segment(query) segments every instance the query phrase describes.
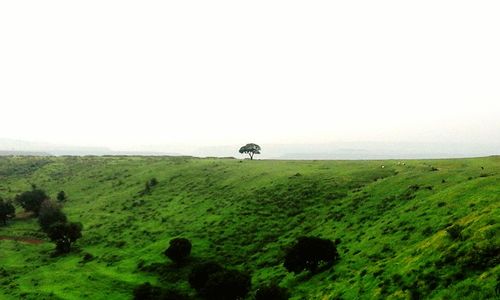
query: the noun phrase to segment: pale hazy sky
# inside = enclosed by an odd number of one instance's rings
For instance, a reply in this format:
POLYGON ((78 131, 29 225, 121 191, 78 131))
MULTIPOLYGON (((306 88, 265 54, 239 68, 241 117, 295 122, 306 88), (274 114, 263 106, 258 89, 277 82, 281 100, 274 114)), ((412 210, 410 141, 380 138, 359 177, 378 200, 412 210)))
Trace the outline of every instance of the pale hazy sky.
POLYGON ((500 140, 500 1, 149 1, 65 1, 0 1, 0 137, 68 144, 111 147, 121 149, 147 144, 187 144, 210 145, 253 142, 264 143, 310 143, 344 141, 490 142, 500 140))

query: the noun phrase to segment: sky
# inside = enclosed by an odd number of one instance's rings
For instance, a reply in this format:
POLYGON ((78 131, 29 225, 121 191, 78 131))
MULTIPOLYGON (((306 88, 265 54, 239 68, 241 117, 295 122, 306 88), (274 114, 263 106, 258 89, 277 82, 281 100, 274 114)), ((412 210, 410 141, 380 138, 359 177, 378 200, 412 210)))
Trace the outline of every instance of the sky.
POLYGON ((0 138, 40 141, 67 145, 102 146, 125 150, 145 145, 193 145, 212 146, 252 142, 309 144, 341 141, 474 143, 488 145, 500 139, 500 1, 121 1, 66 1, 0 1, 0 138))

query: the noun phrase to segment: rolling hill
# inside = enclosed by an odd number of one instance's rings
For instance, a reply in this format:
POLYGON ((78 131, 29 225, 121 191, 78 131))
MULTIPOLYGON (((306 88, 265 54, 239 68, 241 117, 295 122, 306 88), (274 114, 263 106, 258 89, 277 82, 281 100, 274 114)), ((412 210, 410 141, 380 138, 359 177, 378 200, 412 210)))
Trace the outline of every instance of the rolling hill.
POLYGON ((500 157, 438 160, 320 161, 241 160, 233 159, 202 159, 187 157, 0 157, 0 197, 11 200, 17 194, 30 189, 32 184, 44 189, 55 199, 57 192, 63 189, 68 196, 63 208, 70 219, 83 223, 84 231, 73 252, 64 256, 51 256, 54 247, 40 230, 36 220, 17 209, 18 217, 0 229, 0 299, 131 299, 133 288, 144 282, 175 289, 196 297, 186 280, 192 266, 199 262, 216 261, 228 267, 252 273, 252 293, 262 284, 275 282, 289 289, 293 299, 483 299, 495 297, 500 275, 500 224, 500 157), (283 250, 301 236, 316 236, 340 241, 338 248, 340 259, 333 267, 317 274, 291 274, 283 266, 283 250), (184 266, 176 266, 162 254, 173 237, 188 237, 193 246, 191 262, 184 266), (155 177, 159 182, 148 193, 143 193, 145 182, 155 177))

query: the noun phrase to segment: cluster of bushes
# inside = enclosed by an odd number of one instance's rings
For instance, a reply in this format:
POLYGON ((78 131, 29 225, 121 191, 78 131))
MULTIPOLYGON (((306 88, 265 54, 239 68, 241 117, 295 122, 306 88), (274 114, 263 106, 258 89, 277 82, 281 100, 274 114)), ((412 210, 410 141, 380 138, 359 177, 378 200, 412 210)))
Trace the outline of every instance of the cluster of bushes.
MULTIPOLYGON (((43 202, 49 198, 45 192, 34 185, 32 185, 32 190, 21 193, 15 196, 15 202, 25 209, 24 210, 28 212, 32 212, 34 216, 38 216, 43 202)), ((7 221, 15 216, 15 209, 14 205, 12 201, 6 201, 0 198, 0 224, 6 225, 7 221)))
MULTIPOLYGON (((201 298, 209 300, 231 300, 242 299, 247 296, 251 289, 251 276, 247 273, 225 267, 216 262, 205 262, 192 267, 188 277, 188 282, 201 298)), ((290 272, 297 273, 308 271, 315 273, 331 266, 338 260, 339 256, 336 247, 340 240, 333 241, 316 237, 299 237, 295 244, 287 249, 285 255, 284 267, 290 272)), ((188 299, 186 295, 156 287, 148 283, 144 283, 134 290, 134 299, 157 300, 167 300, 188 299)), ((191 252, 192 246, 190 240, 183 238, 175 238, 170 241, 169 246, 163 253, 178 265, 186 263, 191 252)), ((286 289, 280 287, 275 283, 258 288, 255 295, 255 300, 288 300, 290 296, 286 289)))
POLYGON ((69 222, 60 205, 46 199, 42 204, 39 212, 38 219, 39 224, 42 230, 46 233, 50 240, 56 244, 56 253, 67 253, 71 251, 71 245, 78 239, 82 237, 81 232, 83 228, 81 223, 69 222))
MULTIPOLYGON (((34 185, 32 185, 32 189, 19 194, 15 197, 16 202, 23 207, 25 211, 32 212, 34 216, 38 216, 38 221, 42 231, 46 233, 50 240, 56 244, 56 253, 67 253, 71 251, 71 246, 75 241, 81 237, 82 225, 81 223, 69 222, 65 214, 63 213, 61 205, 51 201, 49 197, 44 190, 38 188, 34 185)), ((57 195, 58 202, 62 202, 66 200, 66 194, 61 190, 57 195)))
POLYGON ((23 193, 16 195, 15 200, 19 205, 24 208, 24 210, 28 212, 32 212, 36 216, 38 216, 43 202, 49 198, 47 194, 43 190, 38 188, 34 185, 32 185, 32 190, 23 192, 23 193))

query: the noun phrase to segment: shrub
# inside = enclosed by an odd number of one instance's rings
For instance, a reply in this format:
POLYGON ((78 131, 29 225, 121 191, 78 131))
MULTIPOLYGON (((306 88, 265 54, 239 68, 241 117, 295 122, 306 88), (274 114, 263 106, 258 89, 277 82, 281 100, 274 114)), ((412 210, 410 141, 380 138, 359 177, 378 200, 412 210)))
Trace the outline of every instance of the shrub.
POLYGON ((54 203, 49 200, 47 200, 42 203, 39 214, 38 219, 39 224, 43 231, 46 233, 51 225, 58 222, 63 223, 67 222, 67 217, 62 211, 60 206, 54 203))
POLYGON ((235 270, 222 270, 209 276, 207 281, 201 290, 199 295, 208 300, 235 300, 244 298, 248 293, 251 287, 251 279, 249 275, 235 270))
POLYGON ((293 246, 286 252, 284 266, 290 272, 299 273, 305 270, 308 270, 312 272, 316 271, 321 263, 324 263, 331 266, 338 258, 338 254, 335 243, 330 240, 316 237, 300 237, 295 245, 293 246))
POLYGON ((88 253, 84 254, 84 255, 81 261, 79 262, 83 263, 86 263, 91 261, 94 260, 94 256, 92 254, 88 253))
POLYGON ((165 250, 164 254, 172 260, 177 263, 178 263, 184 260, 190 255, 192 246, 190 241, 188 239, 182 238, 175 238, 169 241, 170 246, 165 250))
POLYGON ((29 211, 33 212, 37 217, 42 204, 42 203, 49 198, 44 191, 33 186, 33 188, 31 191, 27 191, 17 195, 15 198, 16 202, 20 204, 25 210, 25 211, 29 211))
POLYGON ((164 290, 158 287, 153 286, 148 282, 138 286, 134 290, 134 300, 187 300, 188 297, 179 293, 175 291, 169 290, 164 290))
POLYGON ((189 276, 188 280, 190 284, 196 291, 200 292, 205 285, 209 277, 213 274, 223 270, 223 267, 217 263, 213 262, 208 262, 197 265, 193 268, 189 276))
POLYGON ((159 299, 159 298, 161 294, 161 289, 157 287, 152 286, 149 282, 142 284, 135 288, 134 291, 134 299, 137 300, 148 300, 159 299))
POLYGON ((158 180, 155 178, 151 178, 149 181, 149 186, 152 187, 156 186, 158 184, 158 180))
POLYGON ((67 199, 66 195, 64 191, 60 191, 59 193, 58 191, 57 197, 57 201, 62 202, 63 202, 67 199))
POLYGON ((433 232, 434 232, 432 227, 430 226, 425 227, 422 231, 422 235, 427 236, 429 236, 433 234, 433 232))
POLYGON ((145 187, 143 191, 142 190, 140 194, 145 195, 150 193, 151 192, 151 188, 149 182, 148 180, 145 184, 145 187))
POLYGON ((13 205, 10 201, 4 201, 4 200, 0 198, 0 224, 6 225, 7 224, 7 220, 13 218, 15 215, 15 208, 13 205))
POLYGON ((461 238, 462 238, 462 234, 461 233, 464 227, 460 225, 456 224, 447 228, 446 230, 450 237, 454 240, 461 238))
POLYGON ((151 193, 151 188, 152 188, 158 184, 158 180, 155 178, 153 178, 145 182, 145 185, 144 190, 143 190, 138 194, 142 195, 146 195, 151 193))
POLYGON ((190 298, 178 292, 173 290, 163 290, 159 299, 162 300, 187 300, 190 298))
POLYGON ((287 300, 291 297, 287 289, 279 287, 278 285, 272 284, 273 285, 264 286, 258 289, 255 296, 255 300, 287 300))

